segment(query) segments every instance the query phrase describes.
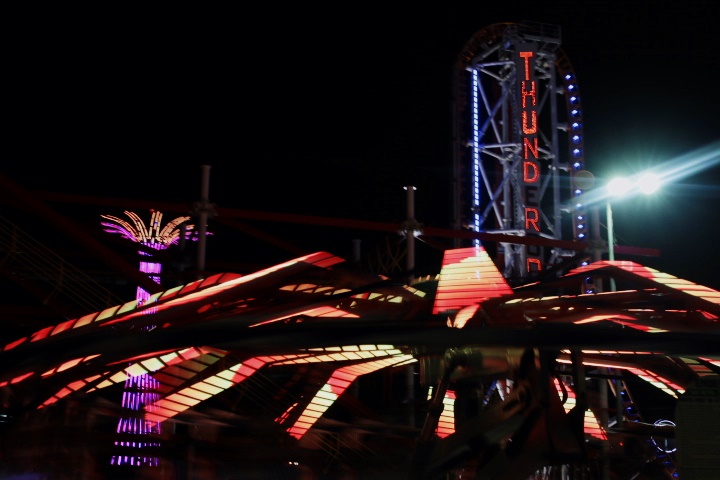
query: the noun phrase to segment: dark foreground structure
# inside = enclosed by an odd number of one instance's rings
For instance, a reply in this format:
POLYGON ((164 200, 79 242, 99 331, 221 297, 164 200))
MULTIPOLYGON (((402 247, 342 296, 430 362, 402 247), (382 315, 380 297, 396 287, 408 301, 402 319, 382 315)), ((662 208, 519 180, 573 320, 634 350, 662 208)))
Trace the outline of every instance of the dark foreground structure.
POLYGON ((717 470, 712 445, 717 445, 720 293, 631 262, 596 262, 555 279, 510 288, 481 246, 447 251, 439 276, 406 285, 357 271, 339 257, 320 251, 249 275, 219 274, 156 294, 144 303, 136 300, 40 330, 4 345, 0 354, 4 478, 508 478, 711 478, 717 470), (122 400, 127 378, 153 378, 152 390, 138 387, 134 411, 122 400), (578 294, 590 275, 597 282, 615 279, 617 292, 578 294), (120 431, 118 418, 132 418, 136 427, 120 431), (160 423, 159 433, 142 433, 143 423, 160 423), (110 464, 119 455, 130 460, 120 467, 110 464))

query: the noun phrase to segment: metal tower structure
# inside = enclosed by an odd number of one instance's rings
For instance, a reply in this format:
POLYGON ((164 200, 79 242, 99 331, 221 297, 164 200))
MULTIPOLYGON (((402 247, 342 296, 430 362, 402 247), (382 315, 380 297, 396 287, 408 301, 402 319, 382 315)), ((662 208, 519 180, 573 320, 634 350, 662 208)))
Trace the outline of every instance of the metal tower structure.
MULTIPOLYGON (((458 56, 454 73, 453 176, 454 188, 453 219, 454 229, 552 239, 587 240, 588 223, 584 205, 571 201, 583 193, 581 177, 574 174, 584 170, 583 129, 579 90, 571 64, 561 48, 561 32, 558 26, 533 23, 504 23, 491 25, 475 33, 458 56), (574 202, 571 215, 563 215, 574 202)), ((533 279, 573 253, 559 248, 501 241, 492 253, 505 278, 516 285, 533 279)), ((457 239, 456 247, 465 246, 457 239)))
MULTIPOLYGON (((150 453, 160 445, 157 439, 161 432, 161 422, 144 420, 138 413, 147 406, 152 406, 160 397, 157 391, 159 385, 156 379, 146 373, 127 375, 122 400, 122 406, 129 416, 119 419, 117 428, 118 438, 114 443, 121 451, 111 457, 111 464, 119 466, 159 466, 158 457, 150 453)), ((105 220, 100 223, 106 232, 116 234, 146 247, 150 250, 164 250, 180 241, 195 225, 188 225, 189 216, 178 217, 162 226, 163 213, 152 209, 150 222, 147 226, 135 212, 125 211, 131 222, 111 215, 100 215, 105 220)), ((140 271, 146 274, 156 283, 161 284, 162 264, 151 260, 152 254, 140 249, 140 271)), ((151 294, 139 285, 136 290, 136 300, 138 305, 144 305, 154 301, 151 294)), ((149 308, 144 314, 153 314, 156 310, 149 308)), ((154 329, 155 325, 145 326, 148 331, 154 329)))

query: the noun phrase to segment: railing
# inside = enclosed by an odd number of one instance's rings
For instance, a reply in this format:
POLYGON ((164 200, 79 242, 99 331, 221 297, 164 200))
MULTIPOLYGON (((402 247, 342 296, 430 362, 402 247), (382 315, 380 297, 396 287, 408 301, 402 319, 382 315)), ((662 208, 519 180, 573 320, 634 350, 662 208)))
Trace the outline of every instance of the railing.
POLYGON ((123 303, 120 298, 46 247, 4 217, 0 215, 0 269, 12 275, 17 283, 21 284, 30 282, 35 288, 33 290, 42 292, 42 304, 47 305, 69 304, 79 311, 90 313, 123 303))

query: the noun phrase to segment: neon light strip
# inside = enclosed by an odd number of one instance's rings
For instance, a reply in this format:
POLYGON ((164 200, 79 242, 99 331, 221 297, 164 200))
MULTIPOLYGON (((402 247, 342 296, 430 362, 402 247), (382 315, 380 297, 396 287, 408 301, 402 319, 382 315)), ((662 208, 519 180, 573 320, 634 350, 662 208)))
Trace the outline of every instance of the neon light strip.
POLYGON ((483 247, 470 247, 445 251, 436 294, 433 307, 433 314, 437 314, 452 310, 459 310, 464 307, 476 304, 487 298, 492 298, 514 293, 483 247))
POLYGON ((685 392, 683 388, 676 384, 648 370, 635 368, 628 368, 628 371, 636 375, 647 382, 673 397, 678 399, 678 394, 681 394, 685 392))
MULTIPOLYGON (((583 359, 582 364, 588 366, 607 367, 625 370, 632 373, 675 398, 678 398, 678 394, 682 394, 685 390, 678 385, 645 369, 638 369, 632 364, 625 362, 617 361, 610 359, 583 359)), ((573 362, 565 355, 556 360, 556 362, 569 364, 573 362)))
MULTIPOLYGON (((323 268, 330 267, 345 260, 325 252, 320 252, 298 258, 245 276, 225 273, 214 275, 205 279, 194 281, 182 286, 175 287, 151 296, 146 303, 158 303, 161 299, 165 302, 162 306, 154 304, 153 308, 164 309, 176 304, 186 303, 199 297, 208 296, 232 288, 238 285, 299 263, 308 263, 323 268), (169 300, 175 297, 184 299, 172 304, 169 300)), ((20 338, 5 345, 3 350, 7 351, 29 341, 34 342, 69 329, 71 324, 73 329, 102 322, 107 324, 130 320, 139 316, 134 314, 123 318, 115 318, 109 323, 110 317, 119 317, 144 306, 139 304, 137 298, 120 306, 114 306, 99 312, 86 315, 74 321, 63 322, 63 327, 55 331, 55 327, 44 328, 27 337, 20 338)))
POLYGON ((436 433, 439 438, 445 438, 455 432, 454 405, 456 398, 455 392, 451 390, 447 390, 443 399, 443 409, 438 420, 438 424, 436 429, 436 433))
POLYGON ((308 349, 309 352, 327 352, 321 355, 317 354, 313 355, 296 356, 289 360, 279 361, 272 366, 279 365, 327 362, 344 361, 352 361, 372 359, 380 357, 393 356, 402 355, 402 351, 391 345, 351 345, 348 346, 312 349, 308 349))
POLYGON ((177 415, 205 400, 243 381, 254 373, 269 361, 269 357, 255 357, 220 372, 157 401, 152 405, 146 406, 146 413, 144 418, 149 421, 161 422, 177 415))
MULTIPOLYGON (((589 409, 587 409, 584 414, 584 432, 586 435, 594 437, 601 440, 607 440, 607 433, 603 427, 599 423, 594 413, 589 409)), ((575 392, 563 382, 564 385, 567 392, 567 399, 563 406, 567 414, 576 406, 576 399, 575 392)), ((558 394, 561 400, 563 397, 563 391, 560 382, 557 378, 554 378, 554 383, 558 394)))
MULTIPOLYGON (((173 365, 181 365, 189 360, 204 355, 205 364, 200 364, 196 362, 193 366, 193 370, 199 372, 221 358, 217 356, 218 350, 204 348, 200 349, 188 348, 143 361, 137 364, 133 364, 120 371, 103 375, 95 375, 65 387, 45 401, 37 408, 39 409, 56 402, 70 393, 69 389, 76 391, 86 388, 88 393, 121 383, 126 382, 128 378, 140 376, 161 370, 173 365), (93 385, 94 381, 98 383, 93 385)), ((168 382, 169 374, 161 377, 163 381, 168 382)), ((94 355, 85 359, 95 358, 94 355)))
POLYGON ((570 270, 565 276, 584 273, 607 266, 614 266, 638 276, 661 284, 707 301, 720 305, 720 292, 712 289, 659 271, 652 268, 641 265, 631 261, 608 261, 602 260, 589 265, 570 270))
POLYGON ((357 377, 390 366, 394 366, 416 360, 410 355, 400 355, 360 364, 343 367, 334 371, 327 383, 322 387, 300 415, 297 421, 287 430, 290 435, 298 439, 302 438, 305 434, 357 377))
POLYGON ((257 323, 248 326, 248 328, 255 327, 272 323, 299 316, 304 316, 320 318, 360 318, 358 314, 353 314, 337 308, 329 306, 323 306, 321 307, 313 308, 288 315, 286 315, 257 323))

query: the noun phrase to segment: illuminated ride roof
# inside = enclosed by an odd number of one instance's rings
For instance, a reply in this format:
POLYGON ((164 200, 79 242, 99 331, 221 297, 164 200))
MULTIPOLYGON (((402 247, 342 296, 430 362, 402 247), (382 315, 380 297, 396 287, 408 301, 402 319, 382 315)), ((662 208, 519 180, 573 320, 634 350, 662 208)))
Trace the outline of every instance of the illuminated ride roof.
MULTIPOLYGON (((262 377, 260 373, 302 371, 292 396, 277 401, 271 420, 293 438, 301 440, 360 376, 421 361, 424 366, 448 351, 461 351, 483 359, 449 380, 461 383, 475 377, 514 378, 529 351, 547 351, 560 368, 579 354, 586 368, 603 366, 643 379, 676 399, 700 376, 718 374, 720 362, 720 292, 657 271, 632 262, 597 262, 557 277, 511 289, 481 246, 446 251, 439 276, 409 285, 398 284, 382 276, 359 272, 339 257, 321 251, 248 275, 220 274, 159 293, 141 305, 134 301, 62 323, 8 343, 1 348, 0 391, 3 395, 5 414, 18 418, 33 410, 40 412, 73 398, 86 398, 106 392, 135 375, 152 375, 159 383, 160 400, 143 414, 150 421, 180 420, 202 409, 212 398, 262 377), (618 292, 580 294, 588 275, 602 281, 616 280, 618 292)), ((446 434, 442 441, 457 442, 460 437, 446 434)), ((564 414, 559 406, 553 415, 564 414)))

